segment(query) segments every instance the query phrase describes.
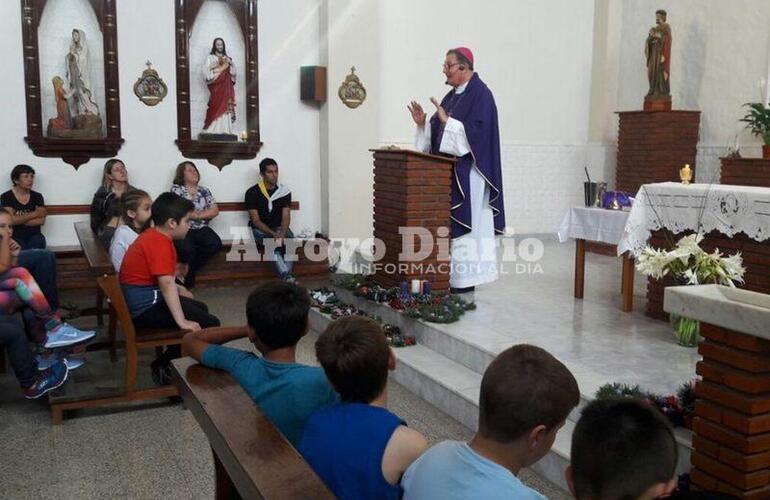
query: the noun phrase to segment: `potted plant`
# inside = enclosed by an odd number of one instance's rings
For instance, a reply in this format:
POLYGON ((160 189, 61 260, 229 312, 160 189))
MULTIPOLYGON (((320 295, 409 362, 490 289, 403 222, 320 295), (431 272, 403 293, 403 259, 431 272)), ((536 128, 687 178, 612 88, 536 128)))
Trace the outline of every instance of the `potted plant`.
POLYGON ((746 123, 746 127, 756 136, 761 137, 764 143, 762 148, 763 154, 763 158, 770 159, 770 108, 763 103, 747 103, 743 105, 750 109, 745 116, 740 121, 746 123))
MULTIPOLYGON (((740 251, 728 257, 722 255, 718 249, 709 254, 699 246, 704 236, 700 234, 693 234, 681 238, 670 252, 647 246, 637 260, 636 268, 645 275, 659 280, 670 275, 679 285, 718 284, 735 287, 736 283, 743 283, 744 268, 740 251)), ((699 336, 699 321, 674 315, 670 315, 675 335, 680 345, 691 347, 696 346, 699 336)))

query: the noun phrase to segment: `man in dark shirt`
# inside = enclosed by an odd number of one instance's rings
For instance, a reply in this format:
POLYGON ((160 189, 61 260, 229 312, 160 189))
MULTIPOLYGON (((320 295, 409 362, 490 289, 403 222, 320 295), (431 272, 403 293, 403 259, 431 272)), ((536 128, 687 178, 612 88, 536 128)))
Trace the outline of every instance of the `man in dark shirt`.
POLYGON ((39 193, 32 190, 35 174, 34 169, 28 165, 16 165, 11 172, 11 179, 14 187, 0 195, 0 206, 12 211, 12 219, 14 239, 23 250, 32 249, 46 249, 46 241, 41 231, 41 227, 44 223, 47 215, 43 196, 39 193))
MULTIPOLYGON (((264 158, 259 165, 262 180, 247 190, 245 194, 245 206, 248 211, 250 219, 249 223, 257 243, 262 244, 265 238, 274 238, 282 244, 285 238, 293 238, 293 234, 289 228, 290 218, 291 192, 288 187, 278 182, 278 164, 273 158, 264 158)), ((285 259, 285 246, 281 245, 275 251, 273 256, 276 269, 280 278, 292 282, 296 281, 291 273, 293 262, 285 259)))

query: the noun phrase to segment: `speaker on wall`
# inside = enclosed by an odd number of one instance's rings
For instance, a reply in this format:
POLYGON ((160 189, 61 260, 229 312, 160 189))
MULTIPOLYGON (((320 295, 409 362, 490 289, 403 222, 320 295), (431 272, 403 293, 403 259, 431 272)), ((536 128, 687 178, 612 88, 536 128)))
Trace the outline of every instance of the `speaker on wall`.
POLYGON ((320 102, 325 102, 327 98, 327 74, 326 67, 320 66, 304 66, 300 68, 301 70, 301 100, 320 102))

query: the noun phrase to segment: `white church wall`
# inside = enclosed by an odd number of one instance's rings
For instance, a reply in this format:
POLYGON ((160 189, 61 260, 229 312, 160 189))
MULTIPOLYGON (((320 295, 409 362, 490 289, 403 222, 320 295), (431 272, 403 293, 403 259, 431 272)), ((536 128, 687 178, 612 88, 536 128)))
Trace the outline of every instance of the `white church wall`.
MULTIPOLYGON (((242 201, 245 190, 258 179, 258 160, 269 155, 277 159, 281 167, 281 180, 292 188, 294 199, 300 200, 301 210, 292 214, 294 227, 300 230, 306 227, 321 229, 319 115, 317 107, 306 105, 299 100, 299 66, 319 64, 319 0, 284 0, 280 2, 259 2, 259 53, 261 138, 264 145, 256 160, 235 161, 220 172, 204 160, 195 160, 202 176, 202 184, 211 188, 217 200, 223 202, 242 201)), ((125 142, 117 156, 126 161, 132 183, 157 195, 170 187, 174 168, 183 158, 174 143, 176 136, 176 96, 174 23, 174 3, 151 0, 117 1, 117 13, 122 132, 125 142), (149 58, 169 88, 169 96, 155 107, 146 107, 133 94, 132 88, 149 58)), ((0 57, 10 65, 0 86, 6 103, 0 123, 4 154, 0 171, 0 191, 10 188, 9 169, 17 163, 28 163, 37 170, 36 189, 44 194, 47 204, 88 204, 100 181, 104 159, 93 159, 76 170, 59 159, 35 157, 23 139, 26 134, 20 3, 12 1, 0 2, 0 24, 6 40, 0 47, 0 57)), ((43 230, 51 245, 77 245, 72 221, 83 220, 88 216, 55 216, 48 219, 43 230)), ((230 238, 230 225, 244 225, 247 219, 245 214, 230 212, 219 215, 213 225, 223 238, 230 238)), ((68 47, 68 43, 60 49, 62 58, 68 47)))
POLYGON ((460 0, 417 2, 393 0, 381 6, 381 43, 382 50, 380 143, 412 147, 414 127, 405 105, 412 99, 418 100, 430 114, 434 109, 428 98, 434 96, 440 100, 448 90, 441 69, 445 52, 450 47, 464 45, 473 49, 476 61, 475 69, 495 94, 499 114, 504 188, 507 224, 519 233, 554 233, 566 208, 582 201, 583 166, 589 165, 593 175, 602 177, 607 156, 604 144, 589 142, 589 126, 594 10, 593 0, 550 0, 539 2, 523 0, 489 0, 471 5, 460 0))
POLYGON ((622 12, 612 29, 619 34, 619 46, 617 74, 606 76, 619 82, 617 99, 613 108, 606 110, 608 123, 616 124, 606 130, 605 140, 615 141, 617 136, 617 120, 610 114, 615 111, 640 109, 648 87, 643 49, 648 30, 654 23, 654 12, 661 8, 667 10, 673 34, 671 84, 674 109, 702 110, 697 176, 699 182, 718 181, 719 159, 734 142, 737 134, 743 156, 758 156, 760 141, 749 134, 738 121, 745 113, 742 103, 757 102, 767 95, 758 88, 760 78, 768 78, 770 59, 770 3, 765 0, 736 0, 728 2, 716 0, 636 0, 617 6, 622 12))

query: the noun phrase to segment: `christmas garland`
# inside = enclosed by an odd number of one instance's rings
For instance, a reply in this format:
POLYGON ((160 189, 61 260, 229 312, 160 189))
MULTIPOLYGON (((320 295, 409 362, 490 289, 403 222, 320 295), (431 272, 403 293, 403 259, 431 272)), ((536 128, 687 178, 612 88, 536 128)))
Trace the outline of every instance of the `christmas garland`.
POLYGON ((335 285, 352 292, 357 296, 379 303, 385 303, 393 309, 401 311, 409 317, 435 323, 454 323, 467 311, 476 309, 475 304, 468 302, 457 296, 446 293, 431 293, 411 294, 399 287, 383 288, 369 277, 362 275, 352 275, 335 281, 335 285))
POLYGON ((351 305, 341 302, 334 291, 327 288, 318 288, 310 291, 311 301, 311 306, 318 309, 322 313, 330 315, 333 320, 343 317, 357 315, 368 317, 382 324, 384 332, 389 344, 393 347, 404 347, 416 344, 415 337, 403 334, 398 326, 384 323, 380 317, 375 315, 371 315, 351 305))
POLYGON ((683 426, 688 427, 694 415, 695 397, 693 382, 686 382, 679 387, 676 395, 663 396, 641 389, 639 385, 633 385, 617 383, 609 383, 602 386, 598 389, 595 395, 597 399, 615 399, 630 398, 640 400, 656 407, 667 417, 674 426, 683 426))

